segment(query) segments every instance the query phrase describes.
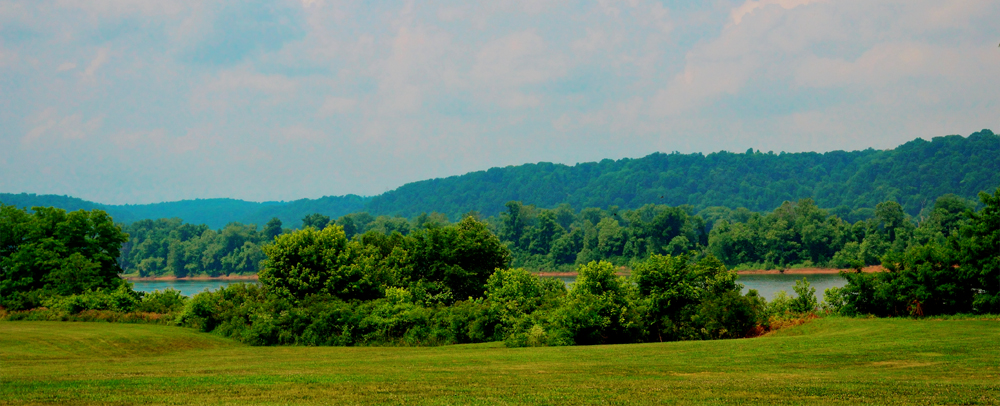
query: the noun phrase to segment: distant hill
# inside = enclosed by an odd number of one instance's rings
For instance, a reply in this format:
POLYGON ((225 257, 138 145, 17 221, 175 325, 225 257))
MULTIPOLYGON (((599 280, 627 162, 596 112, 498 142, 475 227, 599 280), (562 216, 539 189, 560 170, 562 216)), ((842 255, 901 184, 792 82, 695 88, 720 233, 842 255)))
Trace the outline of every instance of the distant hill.
POLYGON ((123 222, 131 222, 137 220, 131 213, 124 211, 115 211, 110 206, 92 202, 73 197, 56 195, 40 195, 24 193, 18 194, 0 193, 0 203, 11 205, 22 208, 41 207, 56 207, 64 209, 68 211, 100 209, 107 211, 116 221, 123 222))
POLYGON ((749 150, 745 153, 718 152, 706 155, 701 154, 657 153, 638 159, 605 160, 568 166, 559 164, 543 163, 497 168, 446 178, 414 182, 371 199, 365 207, 370 213, 414 216, 422 212, 437 211, 454 217, 473 209, 487 216, 499 213, 507 201, 516 200, 548 209, 567 202, 575 208, 619 206, 624 209, 638 208, 645 204, 692 205, 697 210, 712 206, 743 207, 756 211, 771 211, 783 202, 812 197, 820 207, 840 208, 839 212, 872 207, 881 201, 896 200, 911 214, 917 214, 943 194, 952 193, 973 199, 980 190, 993 191, 1000 183, 1000 138, 988 129, 965 137, 954 135, 927 140, 918 139, 891 150, 837 151, 822 153, 765 153, 749 150))
POLYGON ((965 137, 954 135, 925 140, 917 139, 890 150, 836 151, 824 153, 765 153, 749 150, 745 153, 720 152, 708 154, 655 153, 642 158, 582 163, 571 166, 543 162, 478 171, 458 176, 414 182, 370 199, 354 195, 259 203, 230 199, 204 199, 142 205, 104 205, 66 196, 22 194, 0 194, 0 202, 21 207, 54 206, 70 210, 100 208, 108 211, 117 221, 178 217, 186 222, 219 228, 232 221, 262 225, 275 216, 287 227, 298 227, 306 214, 319 213, 335 218, 353 212, 412 217, 422 213, 439 212, 454 218, 473 210, 489 217, 503 211, 505 202, 515 200, 549 209, 565 202, 576 208, 617 206, 629 210, 646 204, 689 205, 698 210, 713 206, 742 207, 761 212, 772 210, 783 202, 812 197, 820 207, 835 208, 838 214, 875 206, 879 202, 893 199, 914 215, 948 192, 973 200, 979 191, 991 191, 1000 186, 1000 137, 987 129, 965 137))
POLYGON ((346 214, 364 211, 366 202, 371 199, 351 194, 345 196, 329 196, 316 199, 302 199, 281 204, 270 204, 243 218, 242 222, 255 224, 262 226, 273 217, 280 218, 285 228, 300 227, 302 218, 309 214, 318 213, 329 216, 335 219, 346 214))
POLYGON ((286 228, 295 228, 300 226, 302 218, 308 214, 319 213, 335 218, 346 214, 363 210, 365 198, 354 195, 335 197, 324 197, 317 199, 306 199, 290 202, 267 202, 261 203, 230 199, 200 199, 138 205, 105 205, 67 196, 24 194, 0 194, 0 202, 20 207, 51 206, 62 208, 70 211, 100 209, 107 211, 117 222, 128 223, 143 219, 179 218, 190 224, 205 224, 214 229, 221 228, 232 221, 262 226, 273 217, 278 217, 286 228))

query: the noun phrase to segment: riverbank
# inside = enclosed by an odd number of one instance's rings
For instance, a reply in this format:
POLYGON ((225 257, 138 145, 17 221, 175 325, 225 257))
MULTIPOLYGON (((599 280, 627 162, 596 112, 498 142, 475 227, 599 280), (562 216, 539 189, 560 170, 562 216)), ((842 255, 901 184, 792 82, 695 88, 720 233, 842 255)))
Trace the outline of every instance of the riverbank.
POLYGON ((123 278, 133 282, 140 281, 144 282, 151 281, 256 281, 260 278, 255 274, 253 275, 233 275, 212 277, 210 276, 201 276, 185 277, 167 276, 145 277, 127 276, 123 278))
MULTIPOLYGON (((183 277, 167 276, 146 277, 126 276, 124 279, 135 282, 136 281, 255 281, 259 279, 257 275, 231 275, 218 277, 204 276, 183 277)), ((783 274, 804 275, 829 274, 838 274, 842 271, 853 271, 849 269, 825 268, 794 268, 780 270, 776 269, 768 270, 745 270, 737 271, 737 274, 742 275, 783 274)), ((534 275, 544 277, 578 277, 578 272, 538 272, 534 275)), ((880 265, 864 267, 861 272, 869 273, 876 272, 880 272, 884 270, 880 265)), ((629 269, 623 267, 616 273, 621 276, 627 276, 631 273, 629 269)))
MULTIPOLYGON (((827 274, 838 274, 843 271, 852 272, 854 269, 822 268, 794 268, 790 269, 755 270, 746 270, 736 271, 740 275, 776 274, 799 274, 804 275, 827 274)), ((869 273, 880 272, 885 271, 883 267, 878 265, 862 268, 862 272, 869 273)))
MULTIPOLYGON (((736 273, 740 275, 755 275, 778 274, 807 275, 834 274, 838 274, 842 271, 853 271, 853 269, 823 268, 793 268, 789 269, 755 270, 741 270, 736 273)), ((536 272, 535 275, 543 277, 576 277, 578 272, 536 272)), ((861 272, 869 273, 885 271, 883 267, 879 265, 864 267, 861 272)), ((621 276, 629 276, 631 271, 623 267, 616 273, 621 276)))

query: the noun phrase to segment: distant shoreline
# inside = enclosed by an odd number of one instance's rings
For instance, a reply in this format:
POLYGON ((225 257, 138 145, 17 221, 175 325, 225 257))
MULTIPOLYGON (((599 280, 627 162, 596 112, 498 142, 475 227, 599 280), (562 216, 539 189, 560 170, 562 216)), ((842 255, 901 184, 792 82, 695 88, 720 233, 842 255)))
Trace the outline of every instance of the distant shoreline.
POLYGON ((139 277, 125 277, 126 280, 131 281, 139 281, 143 282, 158 281, 255 281, 259 279, 257 274, 253 275, 235 275, 211 277, 212 276, 201 276, 185 277, 181 278, 174 276, 139 277))
MULTIPOLYGON (((804 275, 838 274, 842 271, 852 272, 854 269, 822 268, 795 268, 780 270, 776 269, 768 270, 745 270, 737 271, 737 275, 758 275, 781 274, 804 275)), ((535 275, 543 277, 576 277, 578 272, 536 272, 535 275)), ((884 268, 878 265, 862 268, 862 272, 869 273, 884 271, 884 268)), ((618 275, 628 275, 628 272, 618 272, 618 275)))
MULTIPOLYGON (((173 276, 139 277, 124 277, 129 281, 140 281, 144 282, 157 281, 258 281, 258 275, 234 275, 213 277, 209 276, 197 276, 180 278, 173 276)), ((737 275, 758 275, 781 274, 804 275, 838 274, 842 271, 851 271, 851 269, 823 268, 793 268, 795 269, 776 270, 778 269, 766 270, 747 270, 737 271, 737 275)), ((576 277, 578 272, 536 272, 535 275, 543 277, 576 277)), ((863 268, 862 272, 869 273, 876 272, 880 272, 884 270, 881 266, 876 265, 863 268)), ((628 275, 628 272, 618 272, 619 275, 628 275)))
MULTIPOLYGON (((750 270, 736 271, 740 275, 778 274, 812 275, 817 274, 838 274, 842 271, 847 272, 853 271, 853 269, 823 268, 794 268, 781 270, 774 269, 770 270, 750 270)), ((862 272, 867 273, 881 272, 885 269, 879 265, 878 265, 862 268, 862 272)))

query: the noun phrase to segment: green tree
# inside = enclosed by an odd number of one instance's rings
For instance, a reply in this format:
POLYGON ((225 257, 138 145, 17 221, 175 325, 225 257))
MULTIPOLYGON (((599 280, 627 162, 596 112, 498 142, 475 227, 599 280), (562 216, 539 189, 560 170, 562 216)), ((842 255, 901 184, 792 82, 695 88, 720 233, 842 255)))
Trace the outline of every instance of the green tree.
POLYGON ((349 216, 343 216, 337 220, 336 224, 340 226, 344 229, 345 234, 348 239, 353 238, 354 235, 358 234, 359 230, 357 225, 353 217, 349 216))
POLYGON ((306 216, 302 219, 302 228, 312 227, 318 230, 321 230, 327 226, 330 222, 330 217, 318 213, 314 213, 306 216))
POLYGON ((1000 253, 1000 205, 1000 188, 997 188, 992 195, 984 192, 979 193, 979 197, 984 206, 979 212, 970 213, 969 224, 961 229, 961 239, 956 243, 957 247, 961 271, 975 283, 971 287, 974 291, 973 308, 979 313, 1000 313, 1000 253))
POLYGON ((458 223, 452 226, 418 230, 411 234, 411 239, 408 246, 412 260, 412 267, 408 268, 412 273, 406 277, 411 282, 426 282, 436 286, 430 288, 452 295, 453 300, 483 297, 489 276, 497 269, 505 268, 510 260, 511 253, 488 228, 486 224, 471 217, 467 217, 458 223))
POLYGON ((522 203, 518 201, 510 201, 505 204, 508 211, 502 214, 502 222, 503 226, 501 238, 506 241, 510 241, 518 244, 520 241, 526 226, 522 213, 523 207, 522 203))
POLYGON ((528 249, 530 253, 545 255, 549 253, 552 247, 553 242, 562 236, 566 231, 557 223, 555 213, 548 210, 544 210, 540 212, 537 218, 538 223, 535 227, 531 227, 528 233, 529 244, 528 249))
POLYGON ((722 262, 710 255, 694 263, 688 255, 670 256, 653 255, 645 261, 636 265, 633 276, 641 303, 648 339, 663 341, 686 339, 740 337, 757 324, 763 303, 755 293, 745 296, 740 295, 741 285, 736 283, 736 273, 726 269, 722 262))
POLYGON ((348 241, 339 225, 318 230, 311 227, 278 237, 273 244, 265 245, 262 250, 267 257, 263 262, 263 269, 258 273, 260 282, 271 292, 281 297, 300 301, 311 295, 324 294, 335 296, 344 300, 379 298, 385 286, 391 283, 385 269, 376 265, 379 257, 375 251, 365 248, 361 243, 348 241))
POLYGON ((118 277, 122 270, 117 263, 122 244, 128 241, 128 237, 105 212, 100 210, 67 212, 63 210, 49 207, 33 207, 31 213, 14 207, 0 204, 0 306, 16 309, 28 308, 39 305, 41 297, 52 294, 71 295, 94 289, 115 289, 124 282, 118 277))
POLYGON ((792 290, 796 293, 796 298, 791 301, 790 308, 793 312, 803 313, 814 311, 817 306, 816 289, 811 286, 805 277, 801 280, 797 280, 792 290))
POLYGON ((263 230, 263 233, 267 241, 273 241, 276 237, 282 233, 282 224, 281 220, 275 217, 268 221, 263 230))
POLYGON ((617 276, 615 267, 610 262, 603 261, 589 263, 578 267, 578 276, 562 306, 553 315, 553 323, 555 328, 562 331, 571 338, 573 343, 583 345, 632 342, 637 341, 640 328, 637 312, 630 299, 632 295, 631 286, 624 278, 617 276))

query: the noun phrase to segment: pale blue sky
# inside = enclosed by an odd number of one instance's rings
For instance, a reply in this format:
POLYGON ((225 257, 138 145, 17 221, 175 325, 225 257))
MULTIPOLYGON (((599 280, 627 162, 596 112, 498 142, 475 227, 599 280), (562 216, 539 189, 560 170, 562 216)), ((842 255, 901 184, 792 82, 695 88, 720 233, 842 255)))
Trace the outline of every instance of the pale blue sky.
POLYGON ((197 198, 228 197, 259 201, 349 194, 374 195, 409 182, 501 166, 541 161, 568 163, 644 156, 656 151, 711 152, 722 150, 826 151, 840 149, 891 148, 912 139, 1000 128, 1000 1, 748 0, 685 1, 613 0, 376 1, 0 0, 0 192, 66 194, 105 203, 140 203, 197 198))

